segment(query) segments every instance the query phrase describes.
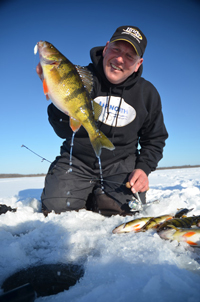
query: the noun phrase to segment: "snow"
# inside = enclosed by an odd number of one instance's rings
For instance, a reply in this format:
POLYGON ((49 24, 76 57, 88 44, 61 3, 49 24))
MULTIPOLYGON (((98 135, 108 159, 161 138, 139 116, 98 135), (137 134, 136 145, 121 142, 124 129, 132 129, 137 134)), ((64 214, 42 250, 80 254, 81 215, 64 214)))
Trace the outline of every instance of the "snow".
MULTIPOLYGON (((131 217, 113 216, 109 218, 85 210, 68 212, 57 215, 53 212, 46 218, 42 215, 40 197, 44 182, 44 177, 0 179, 0 204, 5 204, 13 208, 17 208, 17 212, 10 212, 0 215, 0 287, 6 278, 15 272, 31 265, 54 263, 67 263, 71 261, 84 265, 85 273, 82 279, 68 290, 48 297, 39 297, 35 301, 61 302, 66 301, 76 302, 105 301, 125 302, 134 301, 140 302, 147 301, 183 301, 194 302, 199 301, 200 263, 200 249, 191 247, 186 244, 162 240, 155 232, 151 231, 142 233, 112 234, 112 230, 117 226, 132 219, 131 217)), ((157 170, 150 175, 150 189, 147 194, 147 201, 159 200, 160 204, 152 204, 144 211, 137 215, 137 217, 152 216, 175 213, 178 208, 195 208, 189 215, 200 215, 200 168, 187 168, 189 169, 157 170)), ((4 290, 0 290, 1 295, 4 290)))

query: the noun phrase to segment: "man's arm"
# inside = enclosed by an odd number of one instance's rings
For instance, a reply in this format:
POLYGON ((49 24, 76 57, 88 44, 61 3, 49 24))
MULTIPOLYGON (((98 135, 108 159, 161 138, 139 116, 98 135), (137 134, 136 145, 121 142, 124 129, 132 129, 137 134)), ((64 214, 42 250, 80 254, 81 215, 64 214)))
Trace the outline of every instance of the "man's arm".
POLYGON ((168 134, 164 124, 161 103, 159 94, 157 92, 154 96, 154 102, 149 102, 148 112, 149 113, 142 127, 139 132, 139 141, 141 148, 137 157, 136 161, 136 165, 134 171, 130 174, 129 178, 129 182, 132 187, 131 189, 133 193, 138 192, 144 192, 149 189, 149 184, 148 175, 156 169, 158 163, 163 156, 163 149, 165 145, 165 141, 168 137, 168 134))

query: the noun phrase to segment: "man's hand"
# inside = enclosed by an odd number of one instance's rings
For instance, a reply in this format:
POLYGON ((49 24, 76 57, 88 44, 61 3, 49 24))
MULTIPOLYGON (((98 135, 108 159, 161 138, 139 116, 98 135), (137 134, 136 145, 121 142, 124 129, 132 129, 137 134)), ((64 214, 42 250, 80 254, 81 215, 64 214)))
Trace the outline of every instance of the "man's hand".
POLYGON ((36 67, 36 71, 41 80, 43 81, 43 72, 42 67, 40 63, 38 63, 38 65, 36 67))
POLYGON ((144 171, 140 169, 136 169, 130 174, 129 178, 129 182, 131 186, 131 190, 133 193, 140 192, 144 192, 148 190, 149 188, 149 182, 148 177, 144 171))

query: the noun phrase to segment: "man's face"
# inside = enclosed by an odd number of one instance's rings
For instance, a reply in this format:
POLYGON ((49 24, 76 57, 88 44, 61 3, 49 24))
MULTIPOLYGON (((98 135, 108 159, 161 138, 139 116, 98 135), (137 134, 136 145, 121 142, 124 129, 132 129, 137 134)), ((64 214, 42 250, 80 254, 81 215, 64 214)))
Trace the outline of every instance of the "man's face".
POLYGON ((111 43, 109 42, 108 41, 103 51, 103 68, 107 79, 113 84, 119 84, 126 80, 132 73, 137 72, 139 68, 143 61, 143 59, 138 56, 137 55, 132 45, 129 43, 125 41, 117 41, 111 43))

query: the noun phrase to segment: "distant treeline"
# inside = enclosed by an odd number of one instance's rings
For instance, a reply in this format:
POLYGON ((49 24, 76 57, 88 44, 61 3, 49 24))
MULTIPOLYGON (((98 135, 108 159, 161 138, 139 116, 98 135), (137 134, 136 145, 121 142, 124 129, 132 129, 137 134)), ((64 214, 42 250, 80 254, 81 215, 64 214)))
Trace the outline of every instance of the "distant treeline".
POLYGON ((47 175, 45 174, 0 174, 0 178, 12 178, 27 177, 39 177, 47 175))
POLYGON ((193 168, 199 168, 200 166, 200 165, 184 165, 182 166, 178 166, 164 167, 158 167, 157 170, 174 169, 178 169, 193 168))
MULTIPOLYGON (((39 177, 46 176, 46 174, 42 174, 44 173, 40 174, 0 174, 0 178, 11 178, 28 177, 39 177)), ((194 168, 199 168, 200 166, 200 165, 182 165, 184 166, 179 166, 163 167, 158 167, 157 170, 175 169, 194 168)))

